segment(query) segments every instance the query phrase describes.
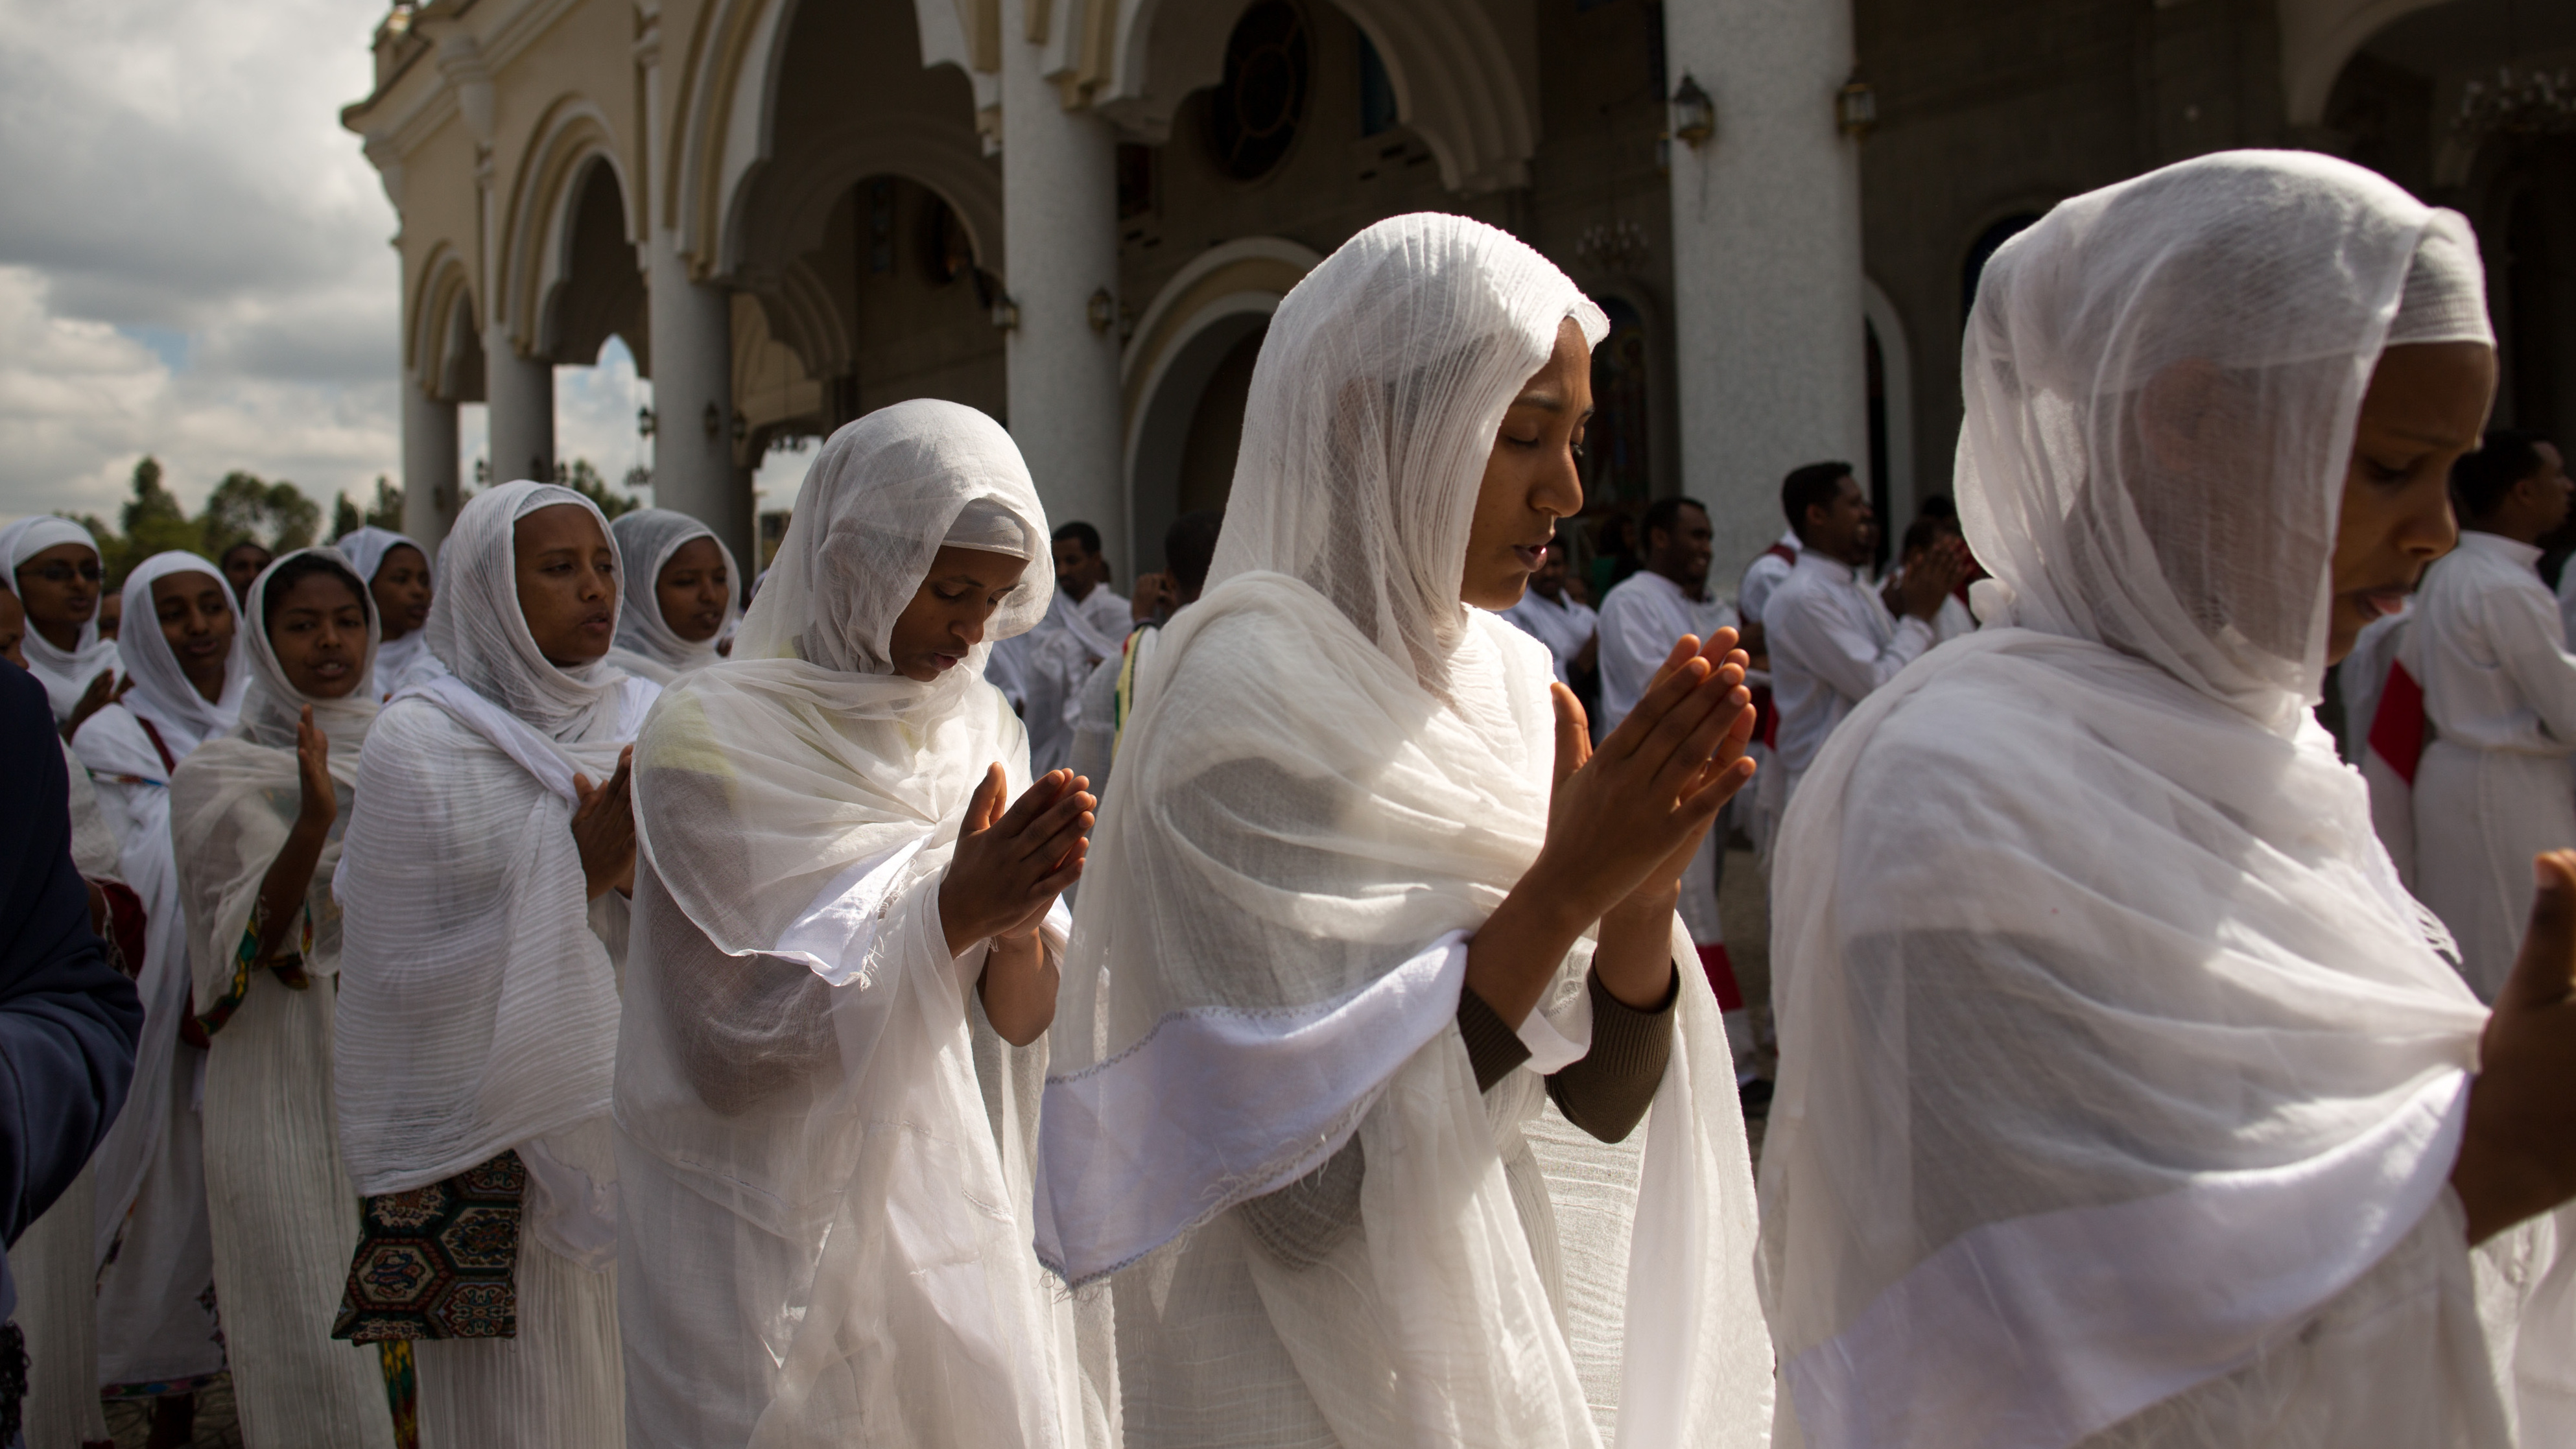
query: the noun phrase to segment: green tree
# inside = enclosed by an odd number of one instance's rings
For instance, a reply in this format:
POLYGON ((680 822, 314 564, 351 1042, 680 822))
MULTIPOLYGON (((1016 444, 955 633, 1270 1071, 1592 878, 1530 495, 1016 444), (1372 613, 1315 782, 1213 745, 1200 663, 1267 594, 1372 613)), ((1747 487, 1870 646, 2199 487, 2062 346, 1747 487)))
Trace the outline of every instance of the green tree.
POLYGON ((117 587, 134 565, 159 552, 197 549, 202 532, 162 483, 163 469, 149 454, 137 462, 132 475, 133 496, 120 510, 121 531, 93 514, 77 517, 98 541, 103 567, 110 587, 117 587))
POLYGON ((638 500, 633 495, 613 491, 594 466, 586 459, 575 459, 569 466, 558 464, 554 481, 583 494, 597 506, 605 517, 612 519, 639 507, 638 500))
POLYGON ((338 539, 364 525, 399 531, 402 526, 403 490, 390 484, 388 476, 380 475, 376 480, 374 503, 362 512, 344 491, 337 495, 334 505, 331 538, 338 539))
POLYGON ((203 554, 217 560, 224 551, 245 540, 257 541, 277 553, 310 545, 321 520, 320 507, 284 479, 272 484, 246 471, 237 470, 227 474, 212 491, 200 521, 203 554))

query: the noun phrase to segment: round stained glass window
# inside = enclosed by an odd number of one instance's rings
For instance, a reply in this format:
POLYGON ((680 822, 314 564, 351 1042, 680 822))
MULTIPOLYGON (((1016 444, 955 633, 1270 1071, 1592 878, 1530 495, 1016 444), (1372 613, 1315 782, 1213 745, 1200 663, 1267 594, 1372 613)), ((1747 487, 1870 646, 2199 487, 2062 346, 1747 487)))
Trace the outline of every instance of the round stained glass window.
POLYGON ((1260 0, 1243 15, 1228 40, 1223 79, 1209 100, 1209 139, 1219 170, 1238 180, 1251 180, 1267 174, 1279 164, 1293 142, 1307 96, 1311 70, 1309 34, 1301 11, 1287 0, 1260 0))

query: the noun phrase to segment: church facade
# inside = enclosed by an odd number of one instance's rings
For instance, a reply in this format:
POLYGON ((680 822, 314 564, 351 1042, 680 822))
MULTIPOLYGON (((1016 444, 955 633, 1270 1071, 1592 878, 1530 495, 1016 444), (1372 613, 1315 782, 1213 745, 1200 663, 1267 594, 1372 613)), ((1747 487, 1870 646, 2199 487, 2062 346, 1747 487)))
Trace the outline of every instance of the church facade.
POLYGON ((2180 158, 2234 146, 2305 146, 2348 156, 2473 219, 2485 248, 2504 364, 2499 422, 2576 432, 2576 100, 2550 80, 2576 61, 2576 8, 2483 0, 427 0, 397 5, 375 34, 376 89, 344 112, 400 215, 405 525, 434 543, 461 500, 458 405, 487 403, 492 477, 546 476, 555 466, 552 372, 622 338, 653 385, 654 501, 698 515, 755 558, 752 472, 767 451, 902 399, 934 395, 985 408, 1018 437, 1053 518, 1093 520, 1122 576, 1159 566, 1164 524, 1224 498, 1259 340, 1278 301, 1325 253, 1378 217, 1432 208, 1489 220, 1556 259, 1610 314, 1585 469, 1593 512, 1682 491, 1712 507, 1721 587, 1778 531, 1777 482, 1790 467, 1828 457, 1853 461, 1895 529, 1950 480, 1961 329, 1984 258, 2057 200, 2180 158))

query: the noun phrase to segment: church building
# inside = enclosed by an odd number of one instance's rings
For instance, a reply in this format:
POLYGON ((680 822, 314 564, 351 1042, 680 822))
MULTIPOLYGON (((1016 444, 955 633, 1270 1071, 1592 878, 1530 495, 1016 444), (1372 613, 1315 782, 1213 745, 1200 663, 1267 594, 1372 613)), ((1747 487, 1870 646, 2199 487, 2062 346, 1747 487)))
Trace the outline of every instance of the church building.
POLYGON ((1958 342, 1984 259, 2057 200, 2196 153, 2243 146, 2306 146, 2347 156, 2472 219, 2483 242, 2504 370, 2497 421, 2569 434, 2576 421, 2576 6, 2502 0, 429 0, 397 4, 375 34, 375 92, 344 111, 400 215, 405 525, 434 543, 460 503, 459 404, 487 403, 491 477, 548 476, 556 465, 552 368, 589 365, 615 335, 650 379, 654 501, 701 517, 754 558, 753 472, 766 453, 908 397, 956 399, 1008 424, 1055 518, 1095 521, 1121 578, 1158 566, 1165 523, 1225 498, 1254 360, 1272 309, 1319 258, 1378 217, 1433 208, 1491 221, 1555 259, 1610 315, 1585 463, 1590 510, 1608 514, 1678 491, 1711 505, 1722 590, 1778 530, 1777 485, 1788 468, 1827 457, 1854 460, 1894 529, 1948 482, 1959 413, 1958 342))

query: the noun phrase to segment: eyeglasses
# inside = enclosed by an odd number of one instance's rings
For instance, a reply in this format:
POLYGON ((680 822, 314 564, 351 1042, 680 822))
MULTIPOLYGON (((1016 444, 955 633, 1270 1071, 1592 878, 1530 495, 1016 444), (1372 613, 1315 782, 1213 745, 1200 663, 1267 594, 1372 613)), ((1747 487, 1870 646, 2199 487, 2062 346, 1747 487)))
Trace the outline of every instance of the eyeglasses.
POLYGON ((31 569, 21 569, 22 573, 32 573, 35 578, 53 584, 69 583, 76 575, 82 580, 94 584, 103 580, 102 564, 94 561, 77 565, 55 562, 31 569))

